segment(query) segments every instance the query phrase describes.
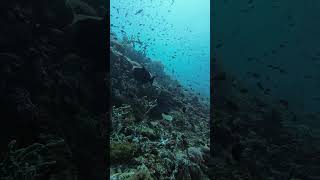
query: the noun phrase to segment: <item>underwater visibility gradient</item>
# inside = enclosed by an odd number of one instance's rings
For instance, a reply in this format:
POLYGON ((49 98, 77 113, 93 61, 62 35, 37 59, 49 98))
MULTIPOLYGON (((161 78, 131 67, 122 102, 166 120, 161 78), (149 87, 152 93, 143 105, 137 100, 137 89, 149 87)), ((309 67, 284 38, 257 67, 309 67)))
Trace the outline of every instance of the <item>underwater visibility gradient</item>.
POLYGON ((212 110, 214 129, 212 140, 213 147, 214 161, 211 171, 213 179, 257 179, 261 180, 274 179, 315 179, 320 179, 320 122, 320 103, 319 87, 320 73, 319 69, 320 55, 319 37, 320 31, 320 1, 278 0, 265 1, 261 0, 234 1, 228 0, 214 0, 211 7, 213 27, 213 59, 217 65, 213 71, 214 77, 214 102, 212 110), (224 156, 229 152, 230 156, 224 156))
POLYGON ((130 0, 111 0, 110 43, 110 61, 112 116, 112 130, 110 136, 110 179, 114 180, 129 179, 191 179, 208 180, 207 166, 210 150, 210 130, 209 126, 210 114, 210 33, 210 0, 166 0, 146 0, 142 1, 130 0))
POLYGON ((149 58, 160 61, 164 64, 166 73, 170 75, 173 79, 177 79, 183 86, 198 93, 203 97, 209 98, 210 94, 210 32, 210 0, 130 0, 111 0, 110 5, 111 11, 110 15, 111 25, 111 32, 115 33, 120 40, 124 35, 129 38, 133 38, 143 44, 136 46, 135 49, 144 51, 149 58))

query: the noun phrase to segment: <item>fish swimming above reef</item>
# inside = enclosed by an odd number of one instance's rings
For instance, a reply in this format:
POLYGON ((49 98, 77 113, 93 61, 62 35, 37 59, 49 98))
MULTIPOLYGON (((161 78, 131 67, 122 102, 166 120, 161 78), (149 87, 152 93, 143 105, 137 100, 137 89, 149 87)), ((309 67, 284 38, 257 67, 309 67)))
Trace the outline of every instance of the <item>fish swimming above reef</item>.
POLYGON ((152 74, 144 67, 133 67, 132 72, 133 70, 133 73, 134 79, 143 84, 147 83, 151 83, 152 86, 154 79, 157 76, 152 76, 152 74))
POLYGON ((141 9, 135 13, 135 15, 139 14, 144 10, 142 9, 141 9))

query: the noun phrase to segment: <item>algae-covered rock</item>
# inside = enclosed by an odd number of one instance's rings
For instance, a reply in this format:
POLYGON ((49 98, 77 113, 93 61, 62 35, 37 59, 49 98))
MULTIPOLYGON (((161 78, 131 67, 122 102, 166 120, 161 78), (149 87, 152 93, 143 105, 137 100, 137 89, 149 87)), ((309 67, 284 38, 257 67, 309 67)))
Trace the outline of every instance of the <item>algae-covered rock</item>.
POLYGON ((161 114, 163 119, 163 120, 170 121, 174 120, 173 119, 173 117, 169 115, 163 113, 161 114))
POLYGON ((203 155, 201 149, 196 147, 189 147, 188 150, 189 159, 194 162, 197 163, 201 163, 203 160, 203 155))
POLYGON ((118 173, 111 175, 110 180, 128 180, 133 178, 131 177, 133 177, 135 173, 132 171, 128 172, 120 173, 118 173))
POLYGON ((138 168, 133 170, 133 169, 129 171, 125 172, 116 173, 112 175, 111 174, 110 180, 153 180, 153 179, 150 172, 148 168, 143 164, 143 165, 138 166, 138 168))
POLYGON ((45 0, 41 1, 36 1, 36 3, 34 3, 33 9, 34 19, 38 24, 48 26, 53 26, 58 28, 62 28, 71 23, 72 23, 74 16, 72 9, 66 2, 65 0, 58 0, 52 1, 48 0, 45 0))
POLYGON ((94 16, 98 15, 97 14, 96 10, 93 8, 87 3, 80 0, 68 0, 65 2, 70 5, 74 13, 79 14, 94 16))
POLYGON ((142 135, 149 138, 150 140, 154 140, 158 138, 158 137, 155 131, 152 129, 148 127, 141 127, 139 130, 141 134, 142 135))
POLYGON ((111 148, 110 157, 112 164, 114 164, 126 162, 131 160, 134 156, 137 150, 137 149, 134 144, 127 142, 123 143, 111 143, 111 148))
POLYGON ((129 179, 131 180, 153 180, 153 179, 149 170, 145 165, 142 165, 138 167, 138 170, 132 178, 129 179))

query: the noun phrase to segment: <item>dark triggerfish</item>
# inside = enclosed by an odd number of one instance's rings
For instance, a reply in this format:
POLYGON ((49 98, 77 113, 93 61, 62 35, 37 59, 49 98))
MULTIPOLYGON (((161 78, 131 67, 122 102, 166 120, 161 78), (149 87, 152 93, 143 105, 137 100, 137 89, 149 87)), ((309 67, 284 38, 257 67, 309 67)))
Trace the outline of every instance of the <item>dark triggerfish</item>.
POLYGON ((152 76, 150 72, 144 67, 134 67, 133 69, 133 73, 134 79, 143 84, 150 82, 152 84, 154 80, 155 76, 152 76))

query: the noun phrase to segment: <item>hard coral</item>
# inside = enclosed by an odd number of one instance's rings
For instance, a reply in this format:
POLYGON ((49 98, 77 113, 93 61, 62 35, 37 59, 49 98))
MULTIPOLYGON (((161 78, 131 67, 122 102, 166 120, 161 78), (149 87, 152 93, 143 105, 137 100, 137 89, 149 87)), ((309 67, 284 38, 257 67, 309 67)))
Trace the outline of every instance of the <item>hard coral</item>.
POLYGON ((132 178, 129 179, 131 180, 153 180, 153 179, 149 170, 145 165, 142 165, 138 167, 138 170, 132 178))

